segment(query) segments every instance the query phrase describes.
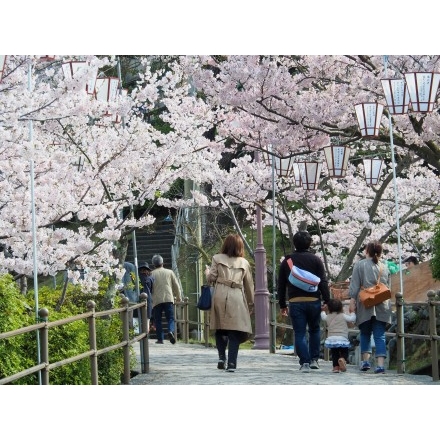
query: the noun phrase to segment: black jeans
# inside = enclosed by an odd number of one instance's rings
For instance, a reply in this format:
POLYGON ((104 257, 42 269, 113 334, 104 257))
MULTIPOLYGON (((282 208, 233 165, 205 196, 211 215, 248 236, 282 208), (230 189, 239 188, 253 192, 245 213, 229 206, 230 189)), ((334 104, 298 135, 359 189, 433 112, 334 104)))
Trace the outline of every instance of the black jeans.
POLYGON ((215 334, 216 346, 218 351, 219 359, 226 360, 226 348, 228 348, 228 357, 227 361, 228 365, 235 367, 237 366, 237 359, 240 342, 243 340, 243 332, 234 330, 216 330, 215 334))
POLYGON ((338 361, 340 358, 344 358, 346 362, 347 360, 348 362, 348 348, 346 347, 336 347, 330 349, 332 360, 333 367, 339 366, 338 365, 338 361))

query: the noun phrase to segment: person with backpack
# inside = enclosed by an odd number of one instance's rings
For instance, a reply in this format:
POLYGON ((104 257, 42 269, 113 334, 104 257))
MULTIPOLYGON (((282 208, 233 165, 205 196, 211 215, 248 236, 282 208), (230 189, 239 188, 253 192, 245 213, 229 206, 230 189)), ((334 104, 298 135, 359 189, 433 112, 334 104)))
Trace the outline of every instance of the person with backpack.
POLYGON ((278 276, 278 284, 277 293, 281 316, 290 316, 295 336, 295 350, 299 358, 300 371, 309 373, 313 369, 319 369, 321 335, 320 331, 321 317, 321 311, 326 309, 326 305, 330 299, 330 292, 323 262, 319 257, 310 251, 312 236, 306 231, 299 231, 294 234, 293 241, 295 250, 292 254, 286 255, 281 263, 278 276))

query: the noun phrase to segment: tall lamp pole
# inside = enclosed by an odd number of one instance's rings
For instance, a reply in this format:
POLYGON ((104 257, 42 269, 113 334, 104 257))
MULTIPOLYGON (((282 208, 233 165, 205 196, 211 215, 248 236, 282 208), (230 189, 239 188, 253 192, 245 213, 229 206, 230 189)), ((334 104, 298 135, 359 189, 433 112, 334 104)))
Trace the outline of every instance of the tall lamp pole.
MULTIPOLYGON (((276 299, 276 289, 277 285, 276 280, 276 224, 275 220, 276 212, 275 204, 276 200, 275 173, 275 158, 276 157, 272 156, 271 164, 272 182, 272 247, 273 253, 272 258, 273 262, 272 277, 272 299, 271 306, 272 315, 271 317, 274 324, 276 320, 276 307, 275 303, 276 299)), ((276 325, 271 325, 270 342, 270 352, 275 354, 276 350, 276 325)), ((273 150, 271 147, 271 151, 273 154, 273 150)), ((281 163, 280 166, 281 169, 281 163)))
MULTIPOLYGON (((35 307, 35 316, 37 323, 39 319, 38 311, 39 309, 38 275, 37 250, 37 244, 36 235, 37 231, 35 205, 35 195, 34 190, 35 186, 34 179, 34 159, 31 155, 30 164, 30 180, 31 200, 32 234, 33 264, 34 297, 35 307)), ((32 60, 28 60, 28 91, 32 93, 32 60)), ((39 365, 41 361, 39 332, 38 329, 36 333, 37 349, 37 361, 39 365)), ((33 125, 32 119, 29 119, 29 142, 33 151, 33 125)), ((42 385, 41 370, 39 370, 38 373, 39 384, 42 385)), ((35 152, 32 151, 32 156, 35 152)))
MULTIPOLYGON (((269 349, 269 297, 270 295, 267 286, 267 277, 266 252, 263 241, 262 215, 260 206, 257 205, 256 212, 257 242, 255 250, 255 297, 254 301, 255 305, 255 338, 254 349, 269 349)), ((255 163, 260 163, 260 155, 259 151, 255 151, 255 163)))

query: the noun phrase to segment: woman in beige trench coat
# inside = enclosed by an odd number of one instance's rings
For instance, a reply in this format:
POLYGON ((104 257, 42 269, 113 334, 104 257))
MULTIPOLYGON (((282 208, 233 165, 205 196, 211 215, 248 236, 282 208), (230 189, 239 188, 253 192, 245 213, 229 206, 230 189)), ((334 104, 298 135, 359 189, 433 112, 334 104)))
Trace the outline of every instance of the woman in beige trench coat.
POLYGON ((220 253, 213 256, 211 267, 207 266, 205 273, 208 284, 214 284, 213 304, 210 313, 210 328, 214 330, 219 359, 217 369, 225 369, 229 372, 234 372, 237 366, 237 360, 239 345, 247 340, 252 332, 250 315, 253 311, 254 297, 254 284, 249 263, 244 257, 244 245, 240 236, 236 234, 229 234, 224 240, 220 253), (228 358, 226 361, 226 347, 228 351, 228 358))

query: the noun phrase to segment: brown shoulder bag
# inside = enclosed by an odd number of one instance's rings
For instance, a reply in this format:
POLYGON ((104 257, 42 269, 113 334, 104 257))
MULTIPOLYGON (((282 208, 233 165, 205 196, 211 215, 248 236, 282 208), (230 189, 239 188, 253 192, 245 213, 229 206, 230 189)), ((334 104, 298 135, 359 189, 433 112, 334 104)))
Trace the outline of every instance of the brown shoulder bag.
POLYGON ((376 285, 368 288, 361 287, 359 294, 359 298, 364 307, 369 308, 381 303, 391 298, 391 292, 388 286, 380 282, 380 278, 382 267, 380 267, 379 273, 376 285))

